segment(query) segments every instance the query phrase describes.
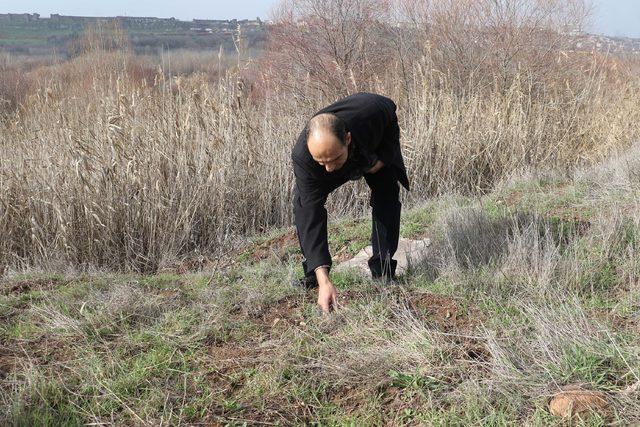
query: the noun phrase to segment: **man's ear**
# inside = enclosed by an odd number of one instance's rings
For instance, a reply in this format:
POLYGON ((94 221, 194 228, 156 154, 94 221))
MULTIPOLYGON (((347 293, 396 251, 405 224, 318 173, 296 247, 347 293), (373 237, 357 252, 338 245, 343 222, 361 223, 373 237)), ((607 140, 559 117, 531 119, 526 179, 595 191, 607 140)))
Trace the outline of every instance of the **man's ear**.
POLYGON ((351 141, 351 133, 349 132, 347 132, 345 136, 345 143, 348 147, 350 145, 351 141))

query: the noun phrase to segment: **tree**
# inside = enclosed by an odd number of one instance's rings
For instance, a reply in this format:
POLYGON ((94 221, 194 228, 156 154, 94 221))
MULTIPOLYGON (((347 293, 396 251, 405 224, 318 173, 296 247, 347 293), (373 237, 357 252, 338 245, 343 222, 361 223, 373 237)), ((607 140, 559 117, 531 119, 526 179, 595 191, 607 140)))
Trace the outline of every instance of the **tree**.
POLYGON ((351 92, 368 88, 383 65, 385 56, 391 53, 385 49, 386 44, 382 36, 382 25, 386 20, 389 9, 389 2, 382 0, 287 0, 282 2, 274 15, 274 24, 269 27, 268 52, 272 76, 292 90, 300 90, 302 84, 307 90, 310 86, 326 95, 345 95, 351 92))

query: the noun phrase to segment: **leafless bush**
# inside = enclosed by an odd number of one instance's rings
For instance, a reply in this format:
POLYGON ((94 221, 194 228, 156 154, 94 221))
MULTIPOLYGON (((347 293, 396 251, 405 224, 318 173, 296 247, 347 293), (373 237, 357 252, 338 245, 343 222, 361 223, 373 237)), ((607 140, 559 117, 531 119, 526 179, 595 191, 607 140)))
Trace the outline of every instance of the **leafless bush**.
POLYGON ((516 81, 534 91, 544 93, 555 90, 555 85, 584 78, 578 70, 593 68, 589 58, 576 54, 567 55, 568 35, 582 30, 590 18, 590 3, 586 0, 499 0, 390 1, 376 0, 342 1, 288 0, 282 2, 274 15, 275 24, 270 30, 268 77, 276 80, 290 91, 313 87, 325 95, 347 94, 359 90, 377 90, 394 85, 408 98, 416 84, 413 77, 427 70, 435 70, 439 76, 430 83, 438 85, 442 77, 458 92, 485 90, 509 91, 516 81))
POLYGON ((587 0, 556 1, 540 0, 479 0, 450 0, 438 1, 425 0, 417 2, 399 1, 400 16, 411 24, 415 37, 408 46, 413 57, 421 58, 425 65, 453 78, 461 90, 468 90, 474 87, 491 87, 506 91, 512 86, 514 79, 520 79, 541 89, 541 85, 565 80, 575 75, 581 58, 576 55, 569 56, 562 50, 566 48, 567 34, 583 30, 590 16, 590 6, 587 0))
POLYGON ((390 5, 384 0, 357 0, 353 1, 335 0, 330 1, 310 0, 287 0, 282 2, 275 15, 276 23, 270 29, 269 45, 270 61, 267 71, 269 77, 285 85, 287 90, 299 96, 313 87, 328 96, 345 95, 354 91, 371 88, 389 61, 391 52, 384 39, 383 26, 390 5))

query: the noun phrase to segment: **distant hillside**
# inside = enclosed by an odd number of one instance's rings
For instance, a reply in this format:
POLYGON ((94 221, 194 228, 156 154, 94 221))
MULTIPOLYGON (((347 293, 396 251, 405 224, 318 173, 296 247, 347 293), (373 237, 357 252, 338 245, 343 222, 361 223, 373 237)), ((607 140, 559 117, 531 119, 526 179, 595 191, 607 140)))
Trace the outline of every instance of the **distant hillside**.
MULTIPOLYGON (((89 17, 52 14, 48 19, 35 14, 0 14, 0 50, 20 54, 49 54, 52 50, 61 55, 68 55, 73 49, 73 43, 84 31, 87 26, 116 20, 124 30, 128 32, 135 53, 156 53, 163 49, 219 50, 220 46, 228 50, 234 50, 234 37, 240 29, 246 49, 262 49, 266 36, 266 23, 257 18, 256 20, 211 20, 195 19, 191 21, 183 21, 173 18, 137 17, 118 16, 114 17, 89 17)), ((567 34, 565 48, 569 50, 606 52, 617 55, 640 55, 640 39, 607 36, 582 33, 567 34)))
POLYGON ((627 37, 613 37, 601 35, 587 34, 571 35, 571 43, 570 45, 573 49, 583 51, 595 51, 608 52, 612 54, 627 54, 640 55, 640 39, 627 37))
POLYGON ((221 46, 229 50, 234 49, 233 36, 240 30, 247 48, 260 48, 265 40, 265 25, 259 18, 255 20, 207 20, 195 19, 191 21, 183 21, 172 18, 138 17, 88 17, 53 14, 48 18, 44 18, 37 14, 0 14, 0 50, 20 54, 38 54, 49 53, 53 50, 62 55, 68 55, 73 43, 83 32, 86 26, 117 20, 121 27, 127 31, 130 37, 133 49, 138 53, 155 53, 162 49, 196 49, 217 50, 221 46))

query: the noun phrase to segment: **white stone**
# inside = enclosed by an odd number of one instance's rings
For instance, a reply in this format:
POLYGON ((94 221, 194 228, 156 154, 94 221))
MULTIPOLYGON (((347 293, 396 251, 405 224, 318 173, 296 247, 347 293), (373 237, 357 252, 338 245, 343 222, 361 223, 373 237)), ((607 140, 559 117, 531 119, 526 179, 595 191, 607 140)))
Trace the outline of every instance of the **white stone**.
MULTIPOLYGON (((415 240, 400 238, 397 250, 393 258, 397 261, 396 271, 396 275, 403 274, 407 269, 409 264, 417 262, 424 258, 428 247, 429 247, 432 241, 428 238, 420 240, 415 240)), ((363 273, 370 274, 370 272, 367 261, 372 256, 372 246, 368 246, 359 252, 351 259, 341 263, 335 267, 335 271, 343 271, 347 269, 356 269, 362 271, 363 273)))

